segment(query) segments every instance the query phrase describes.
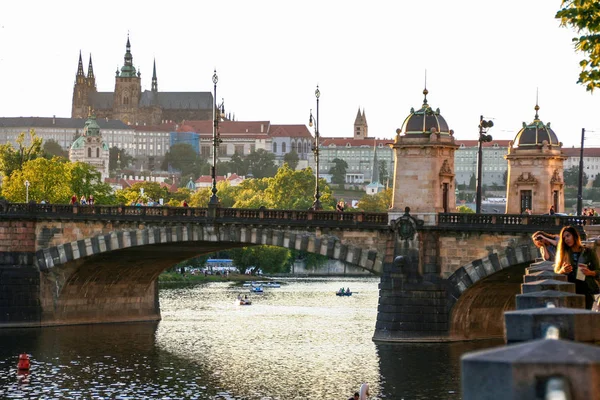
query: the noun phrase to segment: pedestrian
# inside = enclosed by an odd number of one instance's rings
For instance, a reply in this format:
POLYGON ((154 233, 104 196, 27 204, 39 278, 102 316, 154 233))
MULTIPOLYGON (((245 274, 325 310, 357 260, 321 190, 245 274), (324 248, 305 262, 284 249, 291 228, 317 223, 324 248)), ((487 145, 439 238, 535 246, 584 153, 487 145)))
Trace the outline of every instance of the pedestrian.
POLYGON ((550 207, 549 214, 550 215, 554 215, 555 213, 555 209, 553 205, 550 207))
POLYGON ((340 212, 344 212, 345 206, 345 204, 343 200, 341 200, 337 203, 336 207, 336 211, 340 212))
POLYGON ((90 205, 94 205, 94 196, 92 195, 91 194, 88 198, 88 204, 90 205))
POLYGON ((536 231, 532 236, 533 241, 536 247, 539 249, 543 259, 546 261, 550 261, 554 262, 556 254, 559 237, 558 235, 548 233, 541 231, 536 231))
POLYGON ((594 295, 599 294, 600 289, 596 281, 600 273, 600 266, 596 252, 592 249, 587 248, 582 245, 580 236, 576 228, 572 226, 564 226, 560 233, 555 265, 554 269, 555 273, 567 275, 568 281, 575 284, 576 293, 585 295, 585 303, 586 309, 591 309, 594 302, 594 295))
POLYGON ((186 200, 183 200, 182 205, 182 207, 189 207, 189 206, 186 200))
POLYGON ((80 199, 80 204, 82 205, 86 205, 87 203, 87 201, 85 195, 82 195, 80 199))
POLYGON ((78 198, 76 194, 73 194, 71 198, 70 203, 72 205, 76 205, 78 202, 78 198))

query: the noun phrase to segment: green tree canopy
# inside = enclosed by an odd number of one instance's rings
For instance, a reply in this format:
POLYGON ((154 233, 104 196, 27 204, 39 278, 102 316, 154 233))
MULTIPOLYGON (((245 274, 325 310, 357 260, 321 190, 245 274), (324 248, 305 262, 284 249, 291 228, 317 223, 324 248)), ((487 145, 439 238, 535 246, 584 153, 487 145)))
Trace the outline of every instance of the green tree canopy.
POLYGON ((264 273, 271 273, 286 272, 291 254, 288 249, 274 246, 254 246, 228 250, 233 263, 238 269, 241 274, 245 274, 247 270, 251 269, 256 272, 259 268, 264 273))
POLYGON ((156 182, 151 182, 146 181, 142 182, 136 182, 131 187, 116 191, 116 198, 119 203, 127 205, 131 204, 133 202, 137 202, 138 199, 146 202, 150 199, 157 201, 161 198, 163 198, 165 202, 169 200, 166 197, 168 193, 165 189, 161 188, 160 184, 156 182), (143 194, 141 193, 143 188, 143 194))
POLYGON ((471 176, 469 183, 469 189, 472 190, 476 190, 476 178, 474 172, 471 176))
POLYGON ((335 157, 332 161, 333 166, 330 169, 328 173, 332 175, 331 182, 335 184, 345 184, 346 173, 348 166, 347 162, 343 160, 335 157))
MULTIPOLYGON (((233 207, 236 202, 236 192, 238 191, 237 187, 233 187, 228 181, 217 182, 217 195, 219 199, 219 206, 221 207, 228 208, 233 207)), ((207 207, 211 196, 212 196, 212 187, 207 187, 199 190, 192 194, 191 193, 189 204, 192 207, 207 207)))
POLYGON ((259 149, 251 153, 245 158, 252 173, 255 178, 260 178, 271 177, 275 175, 277 171, 277 167, 275 164, 275 155, 263 149, 259 149))
POLYGON ((393 193, 393 189, 389 188, 373 195, 366 194, 359 200, 358 207, 362 210, 368 212, 387 212, 391 206, 392 195, 393 193))
POLYGON ((125 169, 133 163, 134 159, 131 155, 129 155, 125 149, 120 149, 117 147, 111 147, 109 150, 109 170, 114 171, 118 169, 125 169), (120 161, 120 166, 118 162, 118 161, 120 161))
MULTIPOLYGON (((576 187, 578 186, 579 172, 579 168, 578 166, 574 166, 564 171, 563 176, 565 184, 565 185, 569 186, 576 187)), ((583 186, 586 186, 588 181, 588 177, 586 173, 584 171, 583 174, 583 186)))
POLYGON ((288 164, 292 170, 296 169, 299 162, 299 158, 298 153, 294 150, 290 151, 290 152, 285 154, 283 158, 284 162, 288 164))
MULTIPOLYGON (((311 168, 307 168, 299 171, 294 171, 285 163, 277 172, 274 178, 268 180, 268 186, 265 190, 266 207, 269 208, 305 210, 311 207, 314 201, 315 181, 315 177, 311 168)), ((324 179, 320 179, 319 182, 320 199, 323 209, 333 209, 335 204, 331 190, 324 179)))
POLYGON ((53 139, 48 139, 43 142, 43 149, 44 157, 48 159, 52 159, 54 157, 58 157, 63 158, 69 160, 69 153, 60 146, 60 144, 53 139))
POLYGON ((24 164, 39 157, 43 156, 42 143, 42 139, 36 135, 35 130, 29 130, 28 139, 28 145, 26 142, 25 132, 21 132, 18 136, 16 140, 18 147, 16 150, 11 143, 0 145, 0 171, 5 177, 9 177, 16 170, 21 170, 24 164))
POLYGON ((68 175, 69 179, 70 194, 75 194, 78 198, 82 195, 88 196, 93 194, 96 204, 116 204, 116 198, 112 192, 112 188, 101 180, 101 173, 92 166, 86 163, 79 162, 73 163, 65 163, 65 171, 68 175))
POLYGON ((201 159, 200 155, 196 153, 194 149, 191 145, 184 143, 179 143, 172 146, 166 154, 162 166, 162 170, 169 170, 169 166, 180 171, 182 176, 191 176, 195 179, 199 177, 203 166, 206 164, 206 161, 201 159))
POLYGON ((8 201, 25 203, 26 199, 26 190, 25 181, 29 181, 29 200, 39 202, 43 200, 53 203, 68 203, 71 195, 70 190, 70 181, 64 177, 69 176, 67 163, 61 162, 56 158, 49 160, 45 158, 35 158, 37 159, 26 162, 21 169, 14 170, 9 177, 5 177, 2 186, 2 194, 8 201))
POLYGON ((390 178, 387 166, 388 165, 387 161, 384 160, 380 160, 378 164, 379 164, 379 180, 381 184, 385 186, 387 183, 389 176, 390 178))
POLYGON ((560 19, 562 26, 569 27, 575 29, 580 36, 573 38, 576 51, 583 53, 585 58, 580 61, 580 65, 582 69, 580 73, 578 83, 585 85, 587 91, 593 92, 594 89, 600 87, 600 2, 597 0, 563 0, 561 4, 561 9, 556 13, 556 18, 560 19))

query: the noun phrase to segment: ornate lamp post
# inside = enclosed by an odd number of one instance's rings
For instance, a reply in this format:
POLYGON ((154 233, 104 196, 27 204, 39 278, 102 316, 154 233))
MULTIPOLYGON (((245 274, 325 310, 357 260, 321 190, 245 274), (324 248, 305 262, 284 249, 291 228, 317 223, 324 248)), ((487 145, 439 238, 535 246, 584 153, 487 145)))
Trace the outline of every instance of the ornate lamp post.
POLYGON ((219 201, 217 196, 216 177, 217 151, 218 153, 219 144, 223 142, 220 137, 218 126, 219 121, 224 114, 224 102, 217 106, 216 95, 218 77, 215 70, 212 79, 214 86, 214 94, 213 117, 213 164, 211 168, 212 186, 211 190, 212 194, 209 201, 209 205, 216 206, 219 201))
POLYGON ((476 194, 476 213, 481 213, 482 191, 482 142, 492 142, 492 136, 486 134, 489 128, 493 127, 493 121, 485 121, 482 116, 480 116, 478 148, 477 167, 476 194))
POLYGON ((24 185, 25 183, 26 191, 26 203, 29 203, 29 192, 28 194, 29 190, 30 182, 27 180, 25 180, 24 185))
POLYGON ((321 204, 319 200, 321 196, 319 189, 319 127, 319 105, 320 91, 318 85, 315 91, 316 103, 316 119, 312 114, 312 110, 310 111, 309 126, 312 127, 313 125, 313 119, 315 126, 315 141, 312 148, 315 157, 316 169, 316 174, 314 200, 312 208, 314 210, 321 210, 322 208, 321 204))

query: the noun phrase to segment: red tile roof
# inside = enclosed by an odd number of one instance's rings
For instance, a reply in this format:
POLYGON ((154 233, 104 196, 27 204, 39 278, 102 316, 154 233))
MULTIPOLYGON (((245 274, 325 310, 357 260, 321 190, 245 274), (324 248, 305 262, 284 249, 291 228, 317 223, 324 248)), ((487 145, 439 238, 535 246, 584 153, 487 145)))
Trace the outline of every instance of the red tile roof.
MULTIPOLYGON (((579 157, 580 155, 580 148, 570 147, 572 148, 564 148, 563 146, 562 150, 565 156, 572 157, 579 157)), ((584 147, 584 157, 600 157, 600 148, 588 148, 584 147)))
POLYGON ((271 125, 269 133, 271 137, 285 137, 308 138, 312 138, 312 136, 306 125, 271 125))

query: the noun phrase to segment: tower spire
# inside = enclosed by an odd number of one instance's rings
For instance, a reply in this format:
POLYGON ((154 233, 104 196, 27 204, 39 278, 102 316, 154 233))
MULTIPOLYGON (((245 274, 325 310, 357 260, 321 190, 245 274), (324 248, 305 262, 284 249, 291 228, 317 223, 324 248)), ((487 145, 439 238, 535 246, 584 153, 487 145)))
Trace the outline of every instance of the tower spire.
POLYGON ((156 67, 156 63, 154 58, 153 69, 152 83, 151 88, 152 92, 156 92, 158 91, 157 86, 157 82, 156 67))
POLYGON ((425 68, 425 78, 423 94, 424 94, 423 108, 427 107, 427 99, 426 97, 428 93, 428 91, 426 87, 427 75, 427 71, 425 68))
POLYGON ((535 109, 536 113, 535 116, 535 120, 539 120, 539 116, 538 113, 540 106, 539 108, 538 95, 538 88, 536 88, 536 102, 535 109))
POLYGON ((78 76, 85 77, 82 60, 82 58, 81 49, 80 51, 78 64, 78 68, 76 76, 78 76))
POLYGON ((88 71, 88 78, 94 78, 93 66, 92 61, 92 57, 90 52, 89 62, 88 71))

